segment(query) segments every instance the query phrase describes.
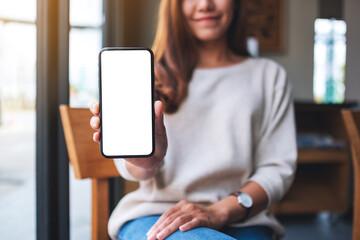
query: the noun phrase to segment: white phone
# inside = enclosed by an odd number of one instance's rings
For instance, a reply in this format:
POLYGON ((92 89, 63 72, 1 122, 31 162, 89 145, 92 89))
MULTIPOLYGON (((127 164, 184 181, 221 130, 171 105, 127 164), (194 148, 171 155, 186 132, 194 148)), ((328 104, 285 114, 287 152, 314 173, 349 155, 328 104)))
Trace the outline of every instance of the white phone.
POLYGON ((100 109, 99 117, 101 121, 100 128, 100 152, 105 158, 150 157, 155 151, 154 136, 154 60, 152 50, 145 48, 117 48, 105 48, 100 51, 99 56, 99 87, 100 109))

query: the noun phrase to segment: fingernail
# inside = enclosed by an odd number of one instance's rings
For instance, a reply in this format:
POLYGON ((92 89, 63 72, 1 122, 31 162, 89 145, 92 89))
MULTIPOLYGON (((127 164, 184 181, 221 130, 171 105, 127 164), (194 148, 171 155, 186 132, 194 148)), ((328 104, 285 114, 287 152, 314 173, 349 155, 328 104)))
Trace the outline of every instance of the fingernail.
MULTIPOLYGON (((161 114, 161 111, 160 113, 158 109, 157 109, 156 113, 156 117, 159 118, 161 114)), ((157 100, 155 103, 156 108, 158 108, 158 105, 160 104, 157 100)))
POLYGON ((156 235, 151 235, 149 236, 148 236, 147 240, 152 240, 156 239, 155 236, 156 235))
POLYGON ((156 235, 157 239, 164 239, 164 232, 160 232, 160 233, 156 235))
POLYGON ((154 233, 154 230, 152 226, 148 231, 146 235, 148 236, 153 234, 151 233, 154 233))

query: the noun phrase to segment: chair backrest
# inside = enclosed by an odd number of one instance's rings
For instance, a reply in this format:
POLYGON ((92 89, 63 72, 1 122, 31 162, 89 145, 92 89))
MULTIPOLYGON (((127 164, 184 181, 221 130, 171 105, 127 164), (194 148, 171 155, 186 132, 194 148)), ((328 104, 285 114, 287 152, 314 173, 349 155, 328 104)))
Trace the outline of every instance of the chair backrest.
MULTIPOLYGON (((92 115, 88 108, 72 108, 66 105, 62 105, 59 107, 70 163, 72 164, 76 178, 80 179, 91 178, 92 188, 92 240, 103 240, 108 239, 107 228, 107 224, 109 216, 109 177, 120 177, 119 173, 116 168, 112 159, 106 159, 100 154, 99 145, 92 140, 93 131, 89 124, 92 115)), ((123 181, 123 194, 126 194, 138 188, 138 182, 123 181)))
POLYGON ((92 140, 92 135, 94 131, 91 128, 89 124, 92 114, 88 108, 72 108, 66 105, 60 105, 60 112, 65 136, 69 159, 74 169, 75 177, 79 179, 90 178, 106 178, 120 176, 114 164, 113 160, 102 157, 99 150, 99 145, 92 140))
POLYGON ((360 240, 360 227, 359 229, 360 223, 360 110, 342 110, 342 114, 347 132, 348 134, 351 147, 354 172, 354 201, 353 222, 353 240, 360 240))

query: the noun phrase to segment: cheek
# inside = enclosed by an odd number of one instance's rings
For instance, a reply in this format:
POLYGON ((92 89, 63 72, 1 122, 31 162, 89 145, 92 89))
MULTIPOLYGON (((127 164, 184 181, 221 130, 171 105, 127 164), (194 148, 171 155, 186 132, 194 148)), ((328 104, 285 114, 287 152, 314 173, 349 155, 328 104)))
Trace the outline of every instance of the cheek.
POLYGON ((218 7, 224 9, 224 10, 228 9, 233 10, 235 5, 235 0, 212 0, 215 1, 218 7))
POLYGON ((192 14, 194 8, 194 4, 188 1, 182 1, 181 5, 181 9, 183 14, 186 19, 190 18, 192 14))
POLYGON ((230 25, 231 22, 234 16, 235 11, 235 7, 233 3, 229 3, 225 6, 224 7, 223 11, 226 16, 226 22, 230 25))
POLYGON ((235 7, 234 0, 216 0, 218 1, 218 5, 221 10, 219 11, 223 12, 226 17, 226 22, 231 22, 234 15, 235 9, 235 7))
POLYGON ((182 12, 183 16, 183 20, 188 27, 189 27, 192 34, 196 36, 198 31, 197 27, 192 20, 195 10, 196 6, 194 5, 194 1, 185 1, 183 0, 181 4, 182 12))

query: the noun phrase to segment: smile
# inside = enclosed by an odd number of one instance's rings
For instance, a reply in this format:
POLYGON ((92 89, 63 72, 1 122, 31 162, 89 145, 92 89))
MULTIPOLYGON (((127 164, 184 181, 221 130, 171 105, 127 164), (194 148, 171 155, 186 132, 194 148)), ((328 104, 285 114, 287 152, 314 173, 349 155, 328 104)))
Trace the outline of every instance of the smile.
POLYGON ((199 22, 207 22, 216 21, 220 19, 222 17, 218 16, 205 16, 207 17, 203 17, 194 19, 194 21, 199 22))

